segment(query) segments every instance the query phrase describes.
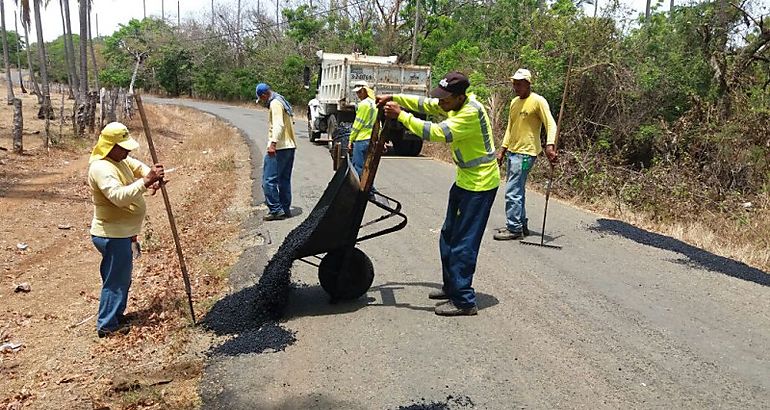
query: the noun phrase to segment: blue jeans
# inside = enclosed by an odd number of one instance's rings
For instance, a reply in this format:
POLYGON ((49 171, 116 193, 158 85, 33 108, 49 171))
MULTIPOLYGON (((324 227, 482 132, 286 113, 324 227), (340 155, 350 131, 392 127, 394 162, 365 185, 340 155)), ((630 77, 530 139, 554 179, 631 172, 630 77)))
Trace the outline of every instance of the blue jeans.
POLYGON ((446 218, 441 231, 439 245, 443 275, 443 290, 448 295, 455 306, 465 309, 475 306, 476 302, 472 281, 476 266, 477 258, 483 234, 497 192, 497 188, 488 191, 476 192, 466 190, 453 185, 450 191, 446 218))
POLYGON ((367 151, 370 143, 370 139, 359 141, 352 141, 353 148, 351 161, 355 170, 356 170, 360 180, 364 165, 367 151))
POLYGON ((108 331, 116 330, 119 326, 118 317, 122 316, 125 310, 128 298, 129 289, 131 284, 132 260, 131 238, 109 238, 92 236, 93 243, 102 256, 100 271, 102 282, 102 287, 100 295, 97 323, 97 329, 108 331))
POLYGON ((512 232, 522 232, 528 221, 526 217, 525 200, 525 194, 527 177, 537 158, 526 154, 522 154, 507 152, 506 158, 507 164, 507 177, 505 198, 506 224, 508 230, 512 232))
POLYGON ((296 148, 277 150, 276 155, 272 157, 266 154, 264 158, 263 169, 263 181, 262 185, 266 203, 271 214, 290 213, 291 199, 291 177, 296 148))

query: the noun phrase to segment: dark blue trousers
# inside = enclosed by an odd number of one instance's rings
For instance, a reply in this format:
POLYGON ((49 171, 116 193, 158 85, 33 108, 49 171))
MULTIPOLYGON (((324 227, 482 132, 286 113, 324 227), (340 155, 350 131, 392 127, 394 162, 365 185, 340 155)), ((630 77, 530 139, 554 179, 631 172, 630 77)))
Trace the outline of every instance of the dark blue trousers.
POLYGON ((97 330, 112 331, 119 327, 118 319, 125 312, 131 282, 132 260, 131 238, 109 238, 92 236, 93 243, 102 256, 100 267, 102 283, 102 288, 100 293, 97 323, 97 330))
POLYGON ((482 238, 496 194, 497 188, 488 191, 476 192, 465 190, 454 184, 450 191, 446 217, 441 232, 439 244, 443 275, 443 290, 449 296, 454 305, 460 308, 467 308, 475 306, 476 302, 475 293, 472 283, 477 261, 478 254, 482 238))
POLYGON ((272 157, 266 154, 263 161, 263 178, 262 185, 266 203, 271 214, 290 214, 292 197, 291 190, 291 178, 296 148, 276 150, 276 155, 272 157))

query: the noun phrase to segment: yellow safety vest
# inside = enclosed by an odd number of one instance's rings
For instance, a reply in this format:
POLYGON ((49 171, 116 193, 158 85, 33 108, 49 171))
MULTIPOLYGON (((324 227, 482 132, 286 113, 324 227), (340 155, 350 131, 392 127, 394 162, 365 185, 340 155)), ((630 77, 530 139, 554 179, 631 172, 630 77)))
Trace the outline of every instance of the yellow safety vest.
POLYGON ((350 141, 362 141, 370 139, 377 113, 375 102, 372 98, 368 97, 357 104, 356 111, 356 117, 353 124, 350 135, 350 141))
POLYGON ((407 95, 394 95, 393 100, 409 110, 437 115, 445 115, 447 119, 439 123, 424 121, 403 110, 398 119, 410 131, 426 140, 450 143, 453 160, 457 166, 456 183, 460 188, 477 192, 490 190, 499 187, 500 179, 490 119, 483 105, 471 93, 466 100, 465 104, 457 111, 444 112, 438 104, 438 99, 407 95))

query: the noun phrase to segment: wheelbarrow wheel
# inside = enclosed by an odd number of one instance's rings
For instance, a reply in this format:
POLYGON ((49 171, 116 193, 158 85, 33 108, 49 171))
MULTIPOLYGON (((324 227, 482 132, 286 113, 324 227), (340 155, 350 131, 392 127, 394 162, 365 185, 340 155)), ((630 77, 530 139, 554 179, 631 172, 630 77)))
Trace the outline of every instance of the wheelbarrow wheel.
POLYGON ((373 282, 374 276, 373 264, 368 256, 362 251, 356 248, 338 250, 327 253, 321 261, 319 268, 319 279, 321 287, 331 296, 332 300, 351 300, 356 299, 365 294, 373 282))

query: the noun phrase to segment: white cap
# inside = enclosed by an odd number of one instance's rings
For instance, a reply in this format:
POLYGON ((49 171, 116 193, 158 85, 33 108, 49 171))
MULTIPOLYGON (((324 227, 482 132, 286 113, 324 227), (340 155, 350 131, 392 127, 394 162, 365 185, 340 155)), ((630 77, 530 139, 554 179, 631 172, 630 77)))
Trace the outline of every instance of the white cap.
POLYGON ((353 83, 353 91, 356 92, 357 92, 363 88, 368 88, 369 86, 367 82, 362 80, 360 80, 353 83))
POLYGON ((531 79, 532 76, 529 70, 525 69, 521 68, 523 69, 518 69, 510 79, 513 80, 525 80, 530 83, 532 82, 531 79))

